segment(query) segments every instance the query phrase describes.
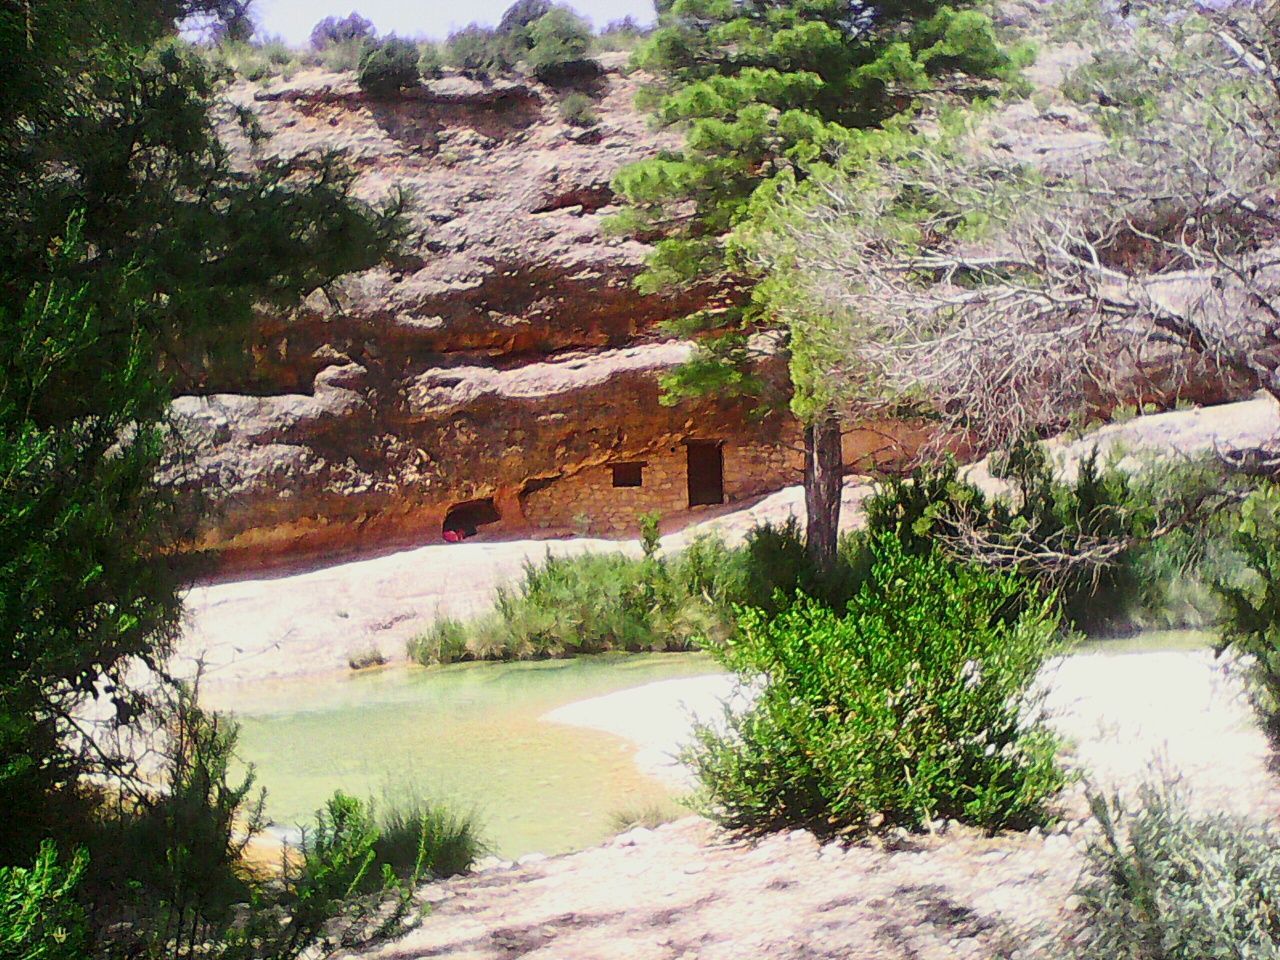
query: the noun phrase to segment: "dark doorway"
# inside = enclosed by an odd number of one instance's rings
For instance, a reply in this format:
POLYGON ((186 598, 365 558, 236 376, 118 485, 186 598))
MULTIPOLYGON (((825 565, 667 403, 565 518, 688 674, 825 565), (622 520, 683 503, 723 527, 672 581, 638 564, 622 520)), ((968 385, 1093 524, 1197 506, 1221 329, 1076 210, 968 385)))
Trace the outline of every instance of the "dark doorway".
POLYGON ((723 477, 723 459, 722 446, 719 441, 691 441, 686 441, 687 451, 687 473, 689 506, 720 504, 724 502, 723 477))
POLYGON ((482 526, 502 519, 491 497, 458 503, 450 507, 444 520, 443 529, 446 539, 463 538, 474 536, 482 526))

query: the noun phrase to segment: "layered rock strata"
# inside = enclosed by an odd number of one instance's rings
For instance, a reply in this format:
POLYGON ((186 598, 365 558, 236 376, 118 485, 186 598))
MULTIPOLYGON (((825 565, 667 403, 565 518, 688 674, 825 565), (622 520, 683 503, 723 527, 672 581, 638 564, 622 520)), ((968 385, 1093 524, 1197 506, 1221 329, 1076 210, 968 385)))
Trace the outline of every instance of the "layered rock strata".
POLYGON ((595 101, 600 123, 585 131, 561 121, 557 102, 571 91, 522 82, 444 78, 392 100, 369 99, 348 76, 309 70, 274 86, 238 85, 229 92, 231 105, 251 109, 265 137, 250 145, 228 115, 224 136, 245 161, 332 151, 359 172, 357 193, 372 201, 402 189, 410 196, 409 240, 394 262, 341 280, 331 294, 314 296, 292 316, 263 316, 244 345, 249 367, 202 369, 172 408, 189 442, 187 456, 166 471, 165 480, 198 498, 201 516, 189 545, 239 565, 442 538, 453 515, 461 532, 618 533, 633 528, 643 510, 679 513, 690 505, 678 458, 692 439, 723 447, 725 498, 749 496, 796 480, 790 423, 779 417, 754 419, 745 403, 706 400, 663 406, 656 377, 684 360, 690 347, 660 334, 657 324, 732 294, 708 288, 642 297, 632 285, 648 249, 640 242, 611 236, 603 225, 614 199, 609 183, 619 168, 668 144, 632 106, 637 84, 613 63, 586 91, 595 101), (652 463, 639 489, 613 487, 611 463, 652 463))
MULTIPOLYGON (((657 132, 633 105, 638 83, 615 61, 582 90, 593 98, 600 122, 586 131, 561 120, 557 103, 572 91, 524 81, 479 82, 448 76, 389 100, 368 98, 350 76, 311 70, 272 85, 239 84, 229 91, 223 135, 243 163, 332 152, 358 172, 357 194, 374 202, 402 189, 410 197, 408 242, 391 262, 345 278, 289 315, 263 315, 245 339, 242 362, 228 367, 194 363, 172 411, 189 444, 162 477, 199 509, 187 547, 239 568, 472 535, 618 535, 634 532, 641 513, 657 513, 678 522, 800 481, 802 463, 797 425, 782 413, 759 419, 746 401, 705 399, 662 405, 658 377, 686 360, 691 346, 663 333, 661 322, 734 297, 738 291, 713 287, 640 295, 633 284, 649 247, 611 234, 605 223, 616 202, 609 183, 621 167, 674 144, 676 134, 657 132), (234 120, 235 109, 250 109, 263 136, 251 143, 234 120)), ((1068 166, 1092 154, 1102 137, 1076 109, 1059 103, 1042 110, 1020 100, 992 120, 994 147, 1068 166)), ((906 460, 928 435, 922 424, 862 424, 845 439, 846 462, 858 469, 906 460)), ((1043 58, 1046 86, 1074 61, 1043 58)), ((1220 376, 1212 390, 1198 399, 1224 399, 1220 376)), ((1133 376, 1135 401, 1151 395, 1133 376)))

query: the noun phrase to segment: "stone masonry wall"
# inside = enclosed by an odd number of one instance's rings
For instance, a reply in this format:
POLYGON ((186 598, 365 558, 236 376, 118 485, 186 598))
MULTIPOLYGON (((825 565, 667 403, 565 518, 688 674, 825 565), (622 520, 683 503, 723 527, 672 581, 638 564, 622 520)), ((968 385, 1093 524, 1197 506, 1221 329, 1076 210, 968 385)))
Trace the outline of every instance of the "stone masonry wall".
MULTIPOLYGON (((688 500, 687 449, 683 442, 656 448, 643 455, 623 462, 643 462, 641 487, 614 487, 612 464, 594 465, 527 493, 522 499, 524 518, 533 529, 544 531, 568 530, 582 534, 614 535, 636 531, 641 513, 656 512, 664 518, 690 517, 716 509, 715 505, 690 507, 688 500)), ((741 501, 799 481, 803 463, 797 444, 796 429, 780 430, 782 436, 766 441, 732 438, 722 440, 724 502, 741 501)), ((720 440, 716 437, 690 437, 694 440, 720 440)))
MULTIPOLYGON (((596 464, 531 489, 520 498, 522 517, 529 528, 541 532, 612 536, 636 533, 641 513, 657 512, 664 520, 688 520, 716 509, 716 505, 690 506, 688 500, 687 454, 685 443, 680 441, 614 462, 644 462, 641 487, 614 487, 612 463, 596 464)), ((687 440, 718 441, 722 443, 724 503, 740 502, 802 481, 803 473, 803 441, 799 424, 789 418, 755 434, 723 437, 696 434, 687 440)), ((926 423, 902 421, 874 421, 861 424, 843 433, 843 460, 850 473, 866 473, 878 469, 898 469, 910 461, 922 445, 935 437, 926 423)))

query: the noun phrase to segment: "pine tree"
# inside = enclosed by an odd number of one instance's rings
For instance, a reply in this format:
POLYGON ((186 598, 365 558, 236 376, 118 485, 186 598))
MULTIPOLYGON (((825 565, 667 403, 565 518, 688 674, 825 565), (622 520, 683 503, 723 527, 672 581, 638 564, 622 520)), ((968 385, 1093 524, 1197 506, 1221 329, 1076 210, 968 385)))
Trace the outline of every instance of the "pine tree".
POLYGON ((329 158, 249 165, 233 162, 219 139, 212 114, 216 82, 201 57, 174 36, 176 23, 195 12, 218 12, 220 0, 118 3, 107 0, 43 0, 0 8, 0 181, 0 448, 0 800, 8 821, 0 836, 0 865, 27 861, 43 836, 74 829, 73 805, 84 774, 119 772, 88 731, 77 730, 78 707, 90 695, 109 699, 118 723, 131 723, 144 705, 126 689, 125 674, 133 662, 161 666, 178 621, 180 579, 166 555, 174 534, 170 505, 153 478, 172 435, 165 421, 172 373, 196 358, 242 350, 237 336, 257 305, 283 310, 339 275, 377 263, 397 239, 399 202, 378 211, 352 197, 353 175, 329 158))
MULTIPOLYGON (((1003 78, 1013 74, 1016 62, 998 44, 989 18, 974 10, 958 10, 932 0, 899 0, 865 6, 845 0, 676 0, 660 6, 658 28, 637 54, 637 63, 657 78, 645 96, 659 123, 684 129, 684 147, 632 165, 619 173, 613 186, 629 205, 614 224, 618 231, 662 235, 638 284, 646 294, 711 281, 723 292, 710 307, 673 325, 675 331, 700 338, 695 359, 664 380, 669 397, 712 391, 759 392, 763 381, 749 372, 758 357, 751 334, 774 327, 794 335, 776 301, 778 287, 757 286, 749 264, 734 256, 731 235, 746 228, 773 195, 807 179, 817 165, 856 163, 870 136, 881 135, 910 116, 917 93, 961 78, 1003 78)), ((793 335, 783 339, 792 372, 789 401, 805 428, 809 552, 823 569, 835 560, 842 469, 840 405, 823 383, 821 353, 806 353, 806 338, 793 335)))

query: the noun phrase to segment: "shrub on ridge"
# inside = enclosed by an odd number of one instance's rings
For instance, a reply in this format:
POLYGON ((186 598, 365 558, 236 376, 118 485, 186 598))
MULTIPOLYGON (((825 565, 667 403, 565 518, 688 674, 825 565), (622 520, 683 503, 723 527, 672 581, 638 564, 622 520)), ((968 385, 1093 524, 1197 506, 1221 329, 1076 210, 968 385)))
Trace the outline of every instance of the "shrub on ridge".
POLYGON ((598 64, 589 56, 592 38, 589 26, 585 20, 566 7, 557 5, 530 25, 527 32, 528 49, 524 57, 529 68, 539 80, 552 83, 576 77, 593 76, 600 71, 598 64))
POLYGON ((310 35, 310 44, 314 50, 319 51, 335 45, 353 43, 364 43, 372 40, 376 34, 374 24, 354 11, 346 17, 328 16, 316 23, 310 35))
POLYGON ((360 58, 358 81, 361 88, 372 95, 382 97, 394 95, 401 90, 415 86, 419 80, 419 51, 412 42, 392 36, 366 46, 360 58))

